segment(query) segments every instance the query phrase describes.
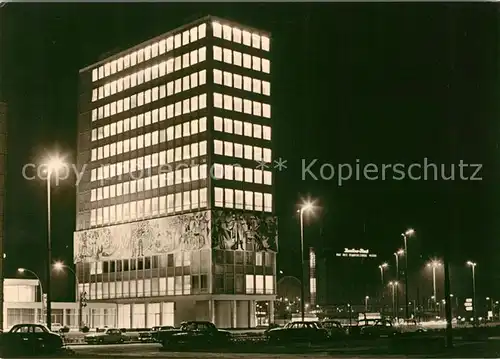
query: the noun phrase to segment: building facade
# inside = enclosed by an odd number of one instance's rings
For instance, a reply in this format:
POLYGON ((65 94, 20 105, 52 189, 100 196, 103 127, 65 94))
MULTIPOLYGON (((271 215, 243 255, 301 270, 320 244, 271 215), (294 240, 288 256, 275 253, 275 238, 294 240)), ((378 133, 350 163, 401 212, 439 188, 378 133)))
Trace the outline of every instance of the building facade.
POLYGON ((75 262, 80 291, 91 302, 117 303, 117 321, 120 328, 138 328, 159 325, 176 325, 185 320, 209 320, 222 328, 255 327, 255 308, 258 301, 268 301, 272 317, 276 283, 277 220, 274 214, 274 180, 270 164, 272 160, 270 85, 270 35, 261 31, 213 17, 206 17, 124 51, 80 71, 78 166, 87 168, 77 190, 77 227, 74 237, 75 262))

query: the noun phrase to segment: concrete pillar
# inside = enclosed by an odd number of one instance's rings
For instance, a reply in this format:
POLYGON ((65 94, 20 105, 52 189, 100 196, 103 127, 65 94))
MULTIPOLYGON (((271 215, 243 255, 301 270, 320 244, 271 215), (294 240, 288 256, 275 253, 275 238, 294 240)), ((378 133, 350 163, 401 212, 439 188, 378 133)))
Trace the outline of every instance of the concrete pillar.
POLYGON ((63 308, 63 320, 62 325, 63 327, 67 325, 69 326, 67 322, 67 310, 63 308))
POLYGON ((255 309, 256 309, 255 304, 255 300, 249 300, 248 303, 249 307, 248 311, 249 317, 248 321, 249 325, 249 328, 253 328, 256 326, 256 322, 255 309))
POLYGON ((272 301, 269 301, 268 310, 269 308, 269 324, 275 323, 274 322, 274 300, 270 300, 272 301))
POLYGON ((237 304, 236 300, 232 300, 231 303, 231 320, 232 318, 231 324, 231 328, 237 328, 237 304))
POLYGON ((216 313, 215 312, 215 300, 211 299, 209 301, 209 317, 211 322, 215 324, 216 313))

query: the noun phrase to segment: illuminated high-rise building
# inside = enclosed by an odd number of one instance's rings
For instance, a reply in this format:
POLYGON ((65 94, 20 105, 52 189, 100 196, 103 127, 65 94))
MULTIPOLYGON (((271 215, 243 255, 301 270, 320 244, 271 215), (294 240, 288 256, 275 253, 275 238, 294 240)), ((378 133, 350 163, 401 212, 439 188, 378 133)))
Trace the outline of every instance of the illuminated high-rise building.
MULTIPOLYGON (((277 247, 277 221, 273 211, 274 178, 268 164, 272 162, 272 132, 270 90, 270 35, 262 31, 212 17, 206 17, 140 44, 81 70, 80 83, 78 166, 88 165, 77 190, 77 227, 74 238, 75 261, 80 293, 85 292, 88 300, 117 303, 116 325, 121 328, 139 328, 157 325, 176 325, 185 320, 210 320, 220 327, 254 327, 256 301, 268 301, 271 315, 275 291, 275 259, 277 247)), ((98 312, 89 319, 94 327, 103 326, 98 312)))

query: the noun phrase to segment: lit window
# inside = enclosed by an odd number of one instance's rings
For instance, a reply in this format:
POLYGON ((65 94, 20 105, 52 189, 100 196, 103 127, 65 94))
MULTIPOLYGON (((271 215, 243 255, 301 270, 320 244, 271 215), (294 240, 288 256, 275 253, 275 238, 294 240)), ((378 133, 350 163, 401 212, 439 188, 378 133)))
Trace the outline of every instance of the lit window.
POLYGON ((214 203, 216 207, 222 207, 223 205, 223 192, 222 188, 216 188, 218 187, 214 188, 214 203))
POLYGON ((93 89, 92 92, 92 101, 96 101, 98 96, 98 91, 97 89, 93 89))
POLYGON ((261 39, 260 35, 256 34, 252 34, 252 47, 259 49, 260 49, 261 45, 261 39))
POLYGON ((193 134, 197 134, 199 132, 198 127, 198 120, 195 120, 191 121, 191 133, 193 134))
POLYGON ((220 164, 214 164, 213 167, 213 178, 219 180, 219 179, 223 179, 223 166, 220 164))
POLYGON ((242 99, 238 97, 233 97, 234 103, 234 111, 238 112, 242 112, 243 111, 242 106, 242 99))
POLYGON ((183 68, 185 68, 189 66, 190 55, 191 54, 187 53, 182 56, 183 66, 183 68))
POLYGON ((243 44, 247 46, 251 46, 251 33, 247 31, 243 30, 242 33, 243 40, 243 44))
POLYGON ((223 25, 223 39, 226 40, 231 41, 232 39, 232 29, 231 27, 227 25, 223 25))
POLYGON ((224 204, 226 208, 233 208, 234 206, 233 190, 231 189, 227 189, 227 187, 224 191, 224 204))
POLYGON ((236 120, 235 119, 233 123, 234 129, 234 134, 238 135, 242 135, 243 133, 243 122, 236 120))
MULTIPOLYGON (((246 275, 245 278, 246 290, 246 294, 254 294, 255 292, 254 279, 254 275, 246 275)), ((247 251, 247 255, 251 255, 251 253, 247 251)))
POLYGON ((173 58, 166 60, 166 73, 169 74, 173 72, 174 68, 174 60, 173 58))
POLYGON ((224 77, 224 86, 232 87, 232 74, 229 72, 224 71, 223 75, 224 77))
POLYGON ((268 37, 264 36, 262 36, 261 39, 261 48, 266 51, 269 51, 270 49, 270 39, 268 37))
POLYGON ((241 158, 243 158, 243 146, 244 145, 235 143, 234 146, 234 157, 241 158))
POLYGON ((195 28, 190 29, 190 38, 191 42, 197 41, 198 37, 198 29, 197 27, 193 27, 195 28))
POLYGON ((182 210, 182 193, 176 193, 175 196, 175 210, 176 212, 182 210))
POLYGON ((92 81, 97 81, 98 79, 98 71, 97 69, 93 69, 92 72, 92 81))
POLYGON ((254 172, 254 183, 258 184, 262 184, 263 171, 261 170, 255 169, 254 172))
POLYGON ((229 141, 224 141, 224 155, 227 156, 232 157, 233 155, 233 143, 229 141))
POLYGON ((146 68, 144 71, 144 82, 146 82, 151 81, 152 73, 151 74, 152 70, 151 68, 146 68))
POLYGON ((167 40, 163 39, 161 41, 160 39, 158 46, 158 50, 160 55, 165 53, 166 51, 166 41, 167 40))
POLYGON ((272 212, 272 194, 266 193, 264 195, 264 211, 268 212, 272 212))
MULTIPOLYGON (((273 294, 274 292, 274 280, 273 276, 269 275, 266 275, 265 278, 265 293, 268 294, 273 294)), ((313 291, 312 289, 314 288, 311 288, 312 293, 313 292, 315 292, 315 290, 313 291)))
POLYGON ((243 67, 250 69, 251 67, 251 56, 247 54, 243 54, 243 67))
POLYGON ((244 106, 244 113, 248 114, 252 114, 252 101, 246 99, 245 98, 243 102, 244 106))
POLYGON ((232 110, 233 106, 232 105, 232 96, 226 95, 224 95, 224 109, 228 110, 232 110))
POLYGON ((214 119, 214 130, 219 131, 223 131, 223 119, 220 117, 215 116, 214 119))
POLYGON ((262 81, 262 93, 265 95, 270 96, 270 83, 266 81, 262 81))
POLYGON ((171 51, 174 47, 174 40, 172 35, 171 37, 167 38, 166 43, 166 51, 171 51))
POLYGON ((175 138, 178 139, 182 137, 182 126, 179 124, 175 126, 175 138))
POLYGON ((263 131, 263 139, 267 140, 271 140, 271 128, 268 126, 264 126, 262 127, 263 131))
POLYGON ((271 109, 269 104, 263 104, 263 117, 270 118, 271 118, 271 109))
POLYGON ((214 106, 217 108, 223 108, 223 102, 222 104, 223 99, 222 95, 218 93, 214 93, 214 106))
POLYGON ((179 71, 182 67, 182 58, 183 57, 179 56, 174 59, 174 69, 175 71, 179 71))
POLYGON ((232 121, 233 120, 225 118, 227 119, 224 119, 224 132, 231 133, 233 132, 232 123, 232 121))
POLYGON ((198 58, 199 62, 202 62, 206 60, 206 47, 203 47, 198 50, 198 58))
POLYGON ((195 97, 192 97, 190 101, 191 101, 191 111, 197 111, 198 109, 198 97, 194 96, 195 97))
POLYGON ((182 38, 181 34, 178 34, 174 36, 174 48, 178 48, 182 46, 182 38))
POLYGON ((244 76, 243 79, 243 89, 246 91, 252 91, 252 79, 250 77, 244 76))
POLYGON ((239 166, 235 166, 234 169, 234 179, 237 181, 243 181, 243 168, 239 166))
POLYGON ((261 116, 261 103, 259 102, 253 101, 253 114, 256 116, 261 116))
POLYGON ((254 147, 254 160, 257 161, 261 161, 262 159, 262 149, 259 147, 254 147))
POLYGON ((272 172, 268 171, 264 171, 264 184, 267 185, 272 185, 272 172))
POLYGON ((104 65, 104 74, 106 77, 110 75, 110 63, 108 63, 104 65))
POLYGON ((271 161, 271 149, 265 148, 263 150, 263 160, 268 163, 272 162, 271 161))
POLYGON ((99 79, 102 79, 104 76, 104 67, 102 66, 100 67, 99 68, 99 79))
POLYGON ((253 86, 253 92, 261 94, 261 81, 258 79, 254 79, 252 80, 253 86))
POLYGON ((206 131, 207 127, 206 128, 207 124, 207 120, 206 117, 202 117, 204 118, 200 118, 199 123, 199 132, 203 132, 206 131))
POLYGON ((204 85, 206 82, 206 70, 201 70, 199 73, 199 85, 204 85))
POLYGON ((198 63, 198 51, 196 50, 190 52, 190 64, 193 65, 198 63))
POLYGON ((191 77, 187 76, 184 76, 183 79, 183 91, 189 90, 190 86, 189 88, 189 78, 191 77))
POLYGON ((198 38, 200 39, 205 37, 206 35, 206 24, 202 24, 198 26, 198 38))
POLYGON ((245 209, 248 210, 253 210, 253 192, 251 191, 245 191, 245 209))
POLYGON ((217 84, 222 84, 222 71, 215 69, 214 70, 214 83, 217 84))
POLYGON ((152 50, 150 45, 145 48, 145 59, 146 61, 150 59, 151 57, 151 50, 152 50))
POLYGON ((170 96, 174 94, 174 83, 175 82, 171 81, 167 83, 167 96, 170 96))
POLYGON ((189 44, 190 40, 189 42, 189 34, 190 36, 189 30, 187 30, 183 32, 182 37, 182 45, 184 46, 188 44, 189 44))
POLYGON ((248 145, 244 145, 244 158, 247 159, 252 160, 253 150, 252 151, 252 146, 248 145))
POLYGON ((182 79, 179 79, 175 80, 175 93, 178 93, 182 91, 182 79))
POLYGON ((242 56, 241 52, 235 51, 233 51, 233 64, 238 66, 242 66, 242 56))
POLYGON ((216 46, 213 47, 213 52, 214 60, 218 61, 222 61, 222 49, 220 47, 216 46))
POLYGON ((216 37, 221 38, 222 36, 222 28, 221 24, 217 23, 218 22, 213 22, 212 24, 213 32, 213 36, 216 37))
POLYGON ((242 76, 237 74, 234 74, 234 87, 238 89, 241 89, 242 87, 242 76))
POLYGON ((191 193, 191 208, 194 209, 198 208, 199 203, 198 198, 198 190, 192 190, 191 193))
POLYGON ((159 67, 160 66, 156 65, 152 67, 151 72, 151 78, 154 79, 158 78, 159 68, 159 67))
POLYGON ((223 55, 224 61, 225 63, 232 64, 232 51, 229 49, 224 49, 223 51, 223 55))
POLYGON ((262 200, 263 202, 262 193, 256 192, 253 194, 255 195, 254 200, 254 204, 256 212, 257 211, 262 211, 263 209, 263 205, 262 200))
POLYGON ((241 43, 242 39, 241 38, 241 30, 237 28, 233 28, 233 41, 237 43, 241 43))
POLYGON ((261 125, 255 124, 253 126, 253 137, 257 138, 261 138, 262 136, 262 129, 261 125))
POLYGON ((229 180, 233 180, 233 166, 231 165, 224 165, 224 179, 229 180))
POLYGON ((223 145, 222 141, 218 140, 214 140, 214 153, 218 155, 222 155, 223 153, 223 145))
POLYGON ((202 109, 206 107, 206 94, 201 94, 203 95, 199 95, 198 99, 199 103, 199 109, 202 109))

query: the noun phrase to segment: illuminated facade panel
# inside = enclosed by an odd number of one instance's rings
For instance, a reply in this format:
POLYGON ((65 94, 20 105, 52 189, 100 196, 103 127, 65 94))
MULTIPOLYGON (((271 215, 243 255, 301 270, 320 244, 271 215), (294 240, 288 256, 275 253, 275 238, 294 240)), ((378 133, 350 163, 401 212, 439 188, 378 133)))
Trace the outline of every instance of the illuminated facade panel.
POLYGON ((82 70, 79 122, 78 164, 87 168, 77 190, 77 230, 74 236, 75 260, 80 292, 86 292, 88 300, 117 303, 117 319, 120 327, 143 327, 152 323, 170 325, 193 319, 212 321, 220 327, 255 327, 255 301, 268 301, 271 308, 275 293, 277 234, 277 221, 274 211, 274 184, 272 170, 256 168, 258 163, 272 163, 272 132, 269 34, 224 20, 208 17, 160 36, 82 70), (223 29, 221 37, 217 36, 219 25, 223 29))

